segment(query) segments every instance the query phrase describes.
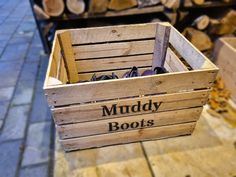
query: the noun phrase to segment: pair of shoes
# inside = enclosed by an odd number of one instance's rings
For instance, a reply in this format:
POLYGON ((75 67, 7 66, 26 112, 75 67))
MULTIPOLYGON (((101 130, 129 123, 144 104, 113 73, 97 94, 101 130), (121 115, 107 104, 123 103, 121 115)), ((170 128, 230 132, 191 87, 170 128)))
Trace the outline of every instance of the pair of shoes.
POLYGON ((145 70, 142 74, 142 76, 146 76, 151 75, 160 74, 167 73, 166 69, 161 67, 155 67, 154 70, 149 69, 151 70, 145 70))
POLYGON ((118 79, 118 76, 114 74, 116 73, 112 72, 112 75, 102 75, 98 77, 97 78, 95 73, 94 73, 90 81, 94 81, 107 80, 114 79, 118 79))
POLYGON ((114 74, 116 73, 112 72, 112 75, 102 75, 98 77, 97 77, 95 73, 93 75, 90 80, 81 80, 77 83, 82 83, 92 81, 96 81, 107 80, 114 79, 118 79, 118 76, 114 74))
MULTIPOLYGON (((141 75, 142 76, 146 76, 150 75, 159 74, 167 73, 166 69, 161 67, 155 67, 154 70, 149 69, 144 71, 141 75)), ((123 76, 122 78, 136 77, 140 76, 139 71, 138 73, 138 68, 135 66, 133 66, 131 70, 131 71, 126 72, 123 76)))

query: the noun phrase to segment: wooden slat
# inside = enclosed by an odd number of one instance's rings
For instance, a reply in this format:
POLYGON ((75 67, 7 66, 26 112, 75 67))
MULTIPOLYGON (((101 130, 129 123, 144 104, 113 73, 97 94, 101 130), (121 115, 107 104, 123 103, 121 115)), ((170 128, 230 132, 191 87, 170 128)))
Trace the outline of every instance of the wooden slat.
POLYGON ((130 116, 104 120, 96 121, 81 123, 72 124, 57 126, 57 130, 59 134, 61 139, 65 139, 79 137, 94 135, 105 134, 113 133, 122 132, 138 129, 156 127, 168 125, 172 125, 176 124, 189 122, 193 122, 198 120, 202 111, 202 107, 195 108, 186 109, 171 111, 149 114, 145 114, 134 116, 130 116), (123 129, 121 128, 122 124, 128 124, 130 127, 123 129), (135 121, 135 123, 133 129, 131 126, 135 121), (118 126, 118 131, 117 129, 118 126))
POLYGON ((182 62, 170 48, 168 48, 167 51, 166 55, 166 59, 165 60, 174 72, 183 71, 188 71, 187 67, 182 63, 182 62))
POLYGON ((179 32, 173 27, 171 27, 171 31, 169 41, 171 44, 178 52, 188 63, 193 69, 207 69, 211 68, 213 69, 217 69, 217 67, 206 57, 195 47, 179 32))
MULTIPOLYGON (((122 77, 126 72, 131 70, 131 68, 128 69, 118 70, 109 71, 97 72, 96 71, 96 76, 107 75, 111 75, 113 71, 119 78, 123 78, 122 77)), ((95 72, 89 72, 91 73, 86 73, 78 74, 81 81, 82 80, 90 80, 94 73, 95 72)), ((144 73, 142 72, 148 69, 151 69, 151 67, 147 67, 143 68, 139 68, 139 72, 142 73, 144 73)))
POLYGON ((155 139, 165 138, 183 135, 191 134, 194 129, 196 122, 191 122, 193 123, 187 123, 174 125, 157 127, 144 129, 128 131, 100 135, 77 138, 62 140, 60 141, 62 144, 65 150, 68 151, 79 149, 89 148, 94 147, 98 147, 106 145, 118 144, 131 142, 142 141, 142 140, 155 139))
POLYGON ((86 60, 82 60, 76 61, 77 69, 80 72, 92 72, 96 71, 107 70, 122 69, 129 68, 134 66, 139 67, 146 67, 151 66, 152 60, 152 55, 150 54, 146 55, 139 55, 135 56, 119 57, 102 59, 86 60))
MULTIPOLYGON (((122 78, 125 72, 126 73, 128 70, 129 72, 131 68, 127 69, 118 70, 106 71, 102 71, 96 72, 96 76, 107 75, 111 75, 113 71, 118 77, 118 78, 122 78)), ((84 73, 78 74, 81 81, 82 80, 90 80, 94 74, 94 72, 90 72, 88 73, 84 73)), ((150 69, 152 68, 150 67, 143 67, 145 68, 140 68, 138 69, 140 74, 142 74, 145 70, 150 69)), ((164 66, 165 68, 168 72, 174 72, 166 62, 164 66)), ((174 71, 180 71, 175 68, 176 70, 174 71)))
POLYGON ((139 39, 154 38, 155 35, 156 23, 152 23, 148 24, 141 24, 121 25, 117 26, 99 27, 92 28, 74 29, 68 30, 71 32, 72 38, 72 44, 88 44, 97 43, 104 42, 102 43, 113 41, 117 41, 130 40, 139 39))
POLYGON ((74 53, 73 55, 73 50, 71 42, 71 37, 69 32, 68 31, 59 34, 59 41, 62 47, 63 55, 63 57, 64 61, 68 76, 68 79, 70 83, 74 83, 78 82, 79 79, 77 73, 78 73, 75 62, 74 53))
POLYGON ((115 43, 97 44, 92 44, 88 45, 76 46, 73 47, 76 59, 98 58, 108 57, 119 56, 125 56, 132 55, 153 53, 154 41, 155 40, 146 40, 142 41, 138 41, 124 42, 115 43))
MULTIPOLYGON (((121 106, 138 104, 137 103, 139 100, 143 104, 148 103, 150 99, 151 101, 161 103, 157 111, 157 112, 173 110, 189 108, 194 107, 201 106, 205 104, 207 100, 209 92, 208 90, 199 91, 187 92, 172 94, 167 94, 151 96, 126 99, 110 101, 107 102, 95 103, 80 105, 69 106, 60 108, 56 108, 52 109, 53 115, 54 120, 56 124, 64 124, 80 122, 99 120, 104 119, 108 119, 123 116, 119 114, 115 115, 111 115, 108 117, 102 117, 102 106, 105 105, 110 108, 113 104, 117 104, 117 107, 121 106)), ((136 115, 150 113, 153 111, 141 111, 136 113, 132 112, 125 115, 136 115)))
POLYGON ((171 27, 172 26, 168 23, 161 23, 161 25, 159 24, 157 24, 156 31, 155 40, 154 51, 152 63, 152 69, 154 70, 155 67, 163 67, 165 62, 166 54, 167 49, 169 44, 169 38, 171 27))
POLYGON ((163 92, 172 93, 179 92, 185 90, 194 89, 198 89, 211 87, 216 76, 217 72, 214 70, 206 70, 202 71, 192 71, 184 72, 170 73, 159 75, 131 78, 112 80, 92 82, 59 86, 50 87, 44 88, 48 98, 49 105, 59 106, 60 105, 66 105, 76 103, 81 103, 102 100, 108 99, 112 99, 136 96, 141 95, 163 93, 163 92))

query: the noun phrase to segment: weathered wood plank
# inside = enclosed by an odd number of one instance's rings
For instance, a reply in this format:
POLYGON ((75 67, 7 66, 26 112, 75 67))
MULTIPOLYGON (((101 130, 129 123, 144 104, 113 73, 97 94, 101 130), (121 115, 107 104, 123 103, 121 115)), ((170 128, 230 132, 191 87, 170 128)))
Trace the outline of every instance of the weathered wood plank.
MULTIPOLYGON (((157 111, 158 112, 172 110, 182 109, 200 106, 204 105, 206 102, 209 94, 209 90, 202 90, 204 91, 182 92, 184 93, 168 94, 151 96, 134 98, 104 102, 70 106, 60 108, 56 108, 52 109, 54 120, 56 124, 63 124, 80 122, 107 119, 107 118, 102 116, 103 112, 102 111, 102 106, 105 105, 110 108, 113 104, 116 104, 118 108, 119 106, 132 105, 137 104, 138 100, 143 104, 148 103, 149 101, 161 103, 157 111)), ((146 111, 141 110, 140 112, 126 114, 129 115, 136 115, 148 113, 152 113, 152 110, 146 111)), ((116 114, 118 115, 110 115, 108 118, 120 117, 122 115, 116 114)))
POLYGON ((157 127, 145 129, 127 131, 123 132, 113 133, 100 135, 77 138, 62 140, 60 140, 65 150, 68 151, 79 149, 89 148, 94 147, 98 147, 106 145, 119 144, 123 143, 134 142, 151 139, 157 139, 171 137, 191 134, 194 129, 196 123, 194 122, 190 122, 192 123, 188 123, 173 125, 157 127))
POLYGON ((169 73, 160 75, 156 75, 141 77, 121 79, 83 83, 59 86, 49 87, 45 88, 45 91, 48 97, 48 103, 55 106, 62 105, 66 105, 76 103, 81 103, 94 101, 119 98, 130 97, 149 94, 156 94, 165 92, 169 93, 173 93, 191 89, 198 89, 211 87, 215 79, 217 72, 214 70, 206 70, 202 71, 193 71, 183 72, 169 73))
POLYGON ((66 32, 60 33, 58 37, 59 37, 59 41, 61 46, 62 46, 63 57, 64 61, 68 76, 68 79, 70 83, 74 83, 78 82, 79 79, 77 74, 78 72, 76 67, 75 60, 73 52, 73 50, 71 42, 71 36, 69 32, 68 31, 66 32))
POLYGON ((73 29, 69 30, 72 36, 72 44, 90 44, 102 42, 105 43, 105 42, 116 41, 130 40, 139 39, 154 38, 155 36, 156 23, 151 23, 149 24, 141 24, 112 26, 104 27, 89 28, 73 29))
POLYGON ((178 52, 188 63, 193 69, 206 69, 213 68, 217 69, 217 67, 206 57, 195 47, 185 38, 184 39, 183 35, 179 32, 173 27, 171 27, 171 31, 169 41, 171 44, 178 52))
POLYGON ((118 57, 102 59, 86 60, 82 60, 76 61, 77 69, 80 72, 93 72, 107 70, 123 69, 130 68, 134 66, 139 67, 146 67, 151 66, 152 60, 152 55, 150 54, 146 55, 129 56, 125 57, 118 57))
POLYGON ((167 48, 166 58, 165 60, 168 65, 172 68, 172 70, 176 72, 181 71, 188 71, 188 69, 177 56, 170 48, 167 48))
POLYGON ((75 46, 73 47, 76 59, 98 58, 109 57, 120 56, 124 56, 142 54, 148 54, 153 53, 154 44, 154 40, 145 40, 143 41, 139 41, 121 42, 113 43, 97 44, 83 45, 79 46, 75 46))
POLYGON ((162 23, 162 25, 157 24, 156 31, 155 40, 154 51, 152 63, 152 69, 154 70, 155 67, 163 67, 165 62, 167 49, 169 44, 169 38, 171 27, 172 26, 168 23, 162 23))
POLYGON ((138 129, 157 127, 162 127, 160 126, 179 124, 179 123, 194 122, 198 120, 202 111, 202 107, 198 107, 196 108, 184 109, 157 113, 137 115, 138 116, 129 116, 112 119, 103 120, 95 121, 80 123, 64 125, 57 126, 57 130, 59 134, 61 139, 90 136, 91 135, 108 134, 112 133, 123 132, 138 129), (125 128, 122 129, 123 124, 125 128))

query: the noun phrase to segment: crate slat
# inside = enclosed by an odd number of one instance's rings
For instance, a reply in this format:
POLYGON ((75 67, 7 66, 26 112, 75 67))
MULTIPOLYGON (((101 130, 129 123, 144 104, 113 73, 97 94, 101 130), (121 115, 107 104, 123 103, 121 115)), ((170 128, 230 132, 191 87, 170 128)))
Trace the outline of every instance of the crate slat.
MULTIPOLYGON (((169 94, 159 95, 144 97, 133 98, 103 102, 80 105, 69 106, 61 108, 56 108, 52 109, 53 114, 55 123, 61 125, 59 124, 64 124, 81 122, 99 120, 118 117, 120 117, 123 115, 111 115, 108 117, 102 117, 102 106, 107 105, 105 106, 110 107, 114 104, 117 104, 117 107, 124 105, 134 105, 139 101, 143 104, 148 103, 149 101, 161 103, 157 111, 157 112, 173 110, 182 109, 201 106, 205 104, 208 98, 209 92, 207 89, 202 91, 186 92, 173 94, 169 94)), ((139 112, 126 114, 126 116, 131 115, 136 115, 150 113, 153 111, 143 111, 143 110, 139 112)))
POLYGON ((45 91, 48 98, 49 105, 53 106, 66 105, 78 103, 82 103, 109 99, 113 99, 143 95, 151 94, 166 93, 173 93, 191 89, 198 89, 207 88, 211 87, 215 79, 217 72, 214 70, 206 70, 202 71, 192 71, 186 72, 170 73, 159 75, 122 79, 103 81, 92 82, 76 84, 67 85, 61 86, 61 85, 50 87, 45 88, 45 91))
POLYGON ((79 46, 74 46, 73 48, 76 60, 82 59, 99 58, 108 57, 121 56, 125 56, 141 54, 149 54, 153 53, 154 44, 154 40, 143 40, 139 41, 121 42, 114 43, 98 44, 83 45, 79 46))
POLYGON ((146 140, 158 139, 171 137, 191 134, 194 129, 196 123, 194 122, 190 122, 192 123, 187 123, 174 125, 164 126, 151 128, 136 130, 122 132, 106 134, 102 135, 91 136, 79 138, 68 139, 64 140, 60 140, 63 146, 66 151, 70 151, 74 150, 87 148, 98 147, 106 145, 118 144, 125 143, 141 141, 146 140))
POLYGON ((197 108, 184 109, 172 111, 149 114, 146 114, 134 116, 129 116, 112 119, 103 120, 88 122, 72 124, 64 125, 57 126, 57 130, 61 139, 80 137, 103 134, 115 133, 123 131, 128 131, 136 129, 156 127, 176 124, 197 121, 202 111, 202 107, 195 107, 197 108), (123 129, 120 127, 124 127, 123 129))

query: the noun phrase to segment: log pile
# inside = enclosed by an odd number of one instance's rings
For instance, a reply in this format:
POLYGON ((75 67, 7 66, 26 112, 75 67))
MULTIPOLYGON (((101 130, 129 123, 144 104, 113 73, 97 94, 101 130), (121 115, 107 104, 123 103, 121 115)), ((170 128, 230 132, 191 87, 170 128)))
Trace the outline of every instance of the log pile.
POLYGON ((210 109, 207 110, 210 114, 214 116, 214 117, 223 118, 228 122, 230 126, 235 127, 236 127, 236 108, 235 103, 230 100, 230 93, 225 86, 224 81, 219 77, 218 77, 211 92, 210 91, 210 95, 208 103, 210 109))

